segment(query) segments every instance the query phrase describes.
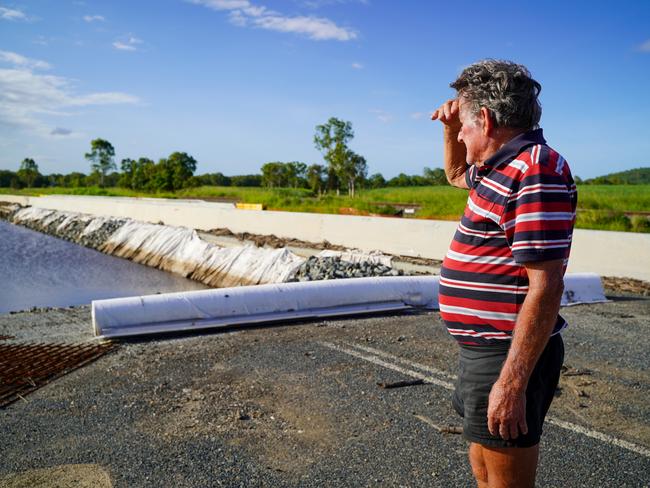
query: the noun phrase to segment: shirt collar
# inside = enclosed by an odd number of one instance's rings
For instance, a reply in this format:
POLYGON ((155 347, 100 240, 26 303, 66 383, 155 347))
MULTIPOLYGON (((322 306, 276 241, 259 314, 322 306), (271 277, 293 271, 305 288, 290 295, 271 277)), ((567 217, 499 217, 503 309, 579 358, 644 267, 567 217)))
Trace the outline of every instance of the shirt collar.
POLYGON ((538 129, 530 130, 515 137, 506 143, 489 158, 485 162, 480 169, 485 171, 499 165, 503 162, 512 160, 528 146, 547 143, 543 136, 543 129, 538 129))

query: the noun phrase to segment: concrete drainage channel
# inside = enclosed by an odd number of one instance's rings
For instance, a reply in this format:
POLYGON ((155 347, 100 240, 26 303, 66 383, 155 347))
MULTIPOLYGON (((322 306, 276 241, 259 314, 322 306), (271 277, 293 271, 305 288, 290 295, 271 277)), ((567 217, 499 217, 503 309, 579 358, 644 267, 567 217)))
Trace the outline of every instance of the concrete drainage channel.
POLYGON ((222 236, 216 236, 206 233, 198 233, 192 229, 146 223, 123 218, 100 217, 79 213, 50 210, 10 204, 0 207, 0 217, 10 222, 119 257, 129 259, 135 262, 179 274, 212 287, 224 287, 297 281, 384 276, 395 276, 409 274, 436 274, 437 268, 404 262, 394 267, 393 257, 377 253, 365 253, 350 251, 317 250, 307 247, 277 248, 259 247, 252 243, 222 236))

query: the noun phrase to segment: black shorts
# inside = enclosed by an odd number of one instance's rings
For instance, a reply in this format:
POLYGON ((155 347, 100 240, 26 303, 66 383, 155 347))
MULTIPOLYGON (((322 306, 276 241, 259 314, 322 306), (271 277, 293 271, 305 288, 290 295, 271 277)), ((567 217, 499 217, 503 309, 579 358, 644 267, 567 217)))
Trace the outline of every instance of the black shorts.
POLYGON ((516 439, 506 440, 490 434, 487 424, 488 397, 493 385, 498 378, 509 349, 509 343, 492 346, 472 346, 460 345, 459 373, 452 399, 453 408, 463 417, 463 436, 469 441, 492 447, 530 447, 539 443, 544 419, 552 401, 557 386, 564 357, 564 345, 559 333, 550 338, 531 375, 526 392, 526 420, 529 432, 525 435, 519 435, 516 439))

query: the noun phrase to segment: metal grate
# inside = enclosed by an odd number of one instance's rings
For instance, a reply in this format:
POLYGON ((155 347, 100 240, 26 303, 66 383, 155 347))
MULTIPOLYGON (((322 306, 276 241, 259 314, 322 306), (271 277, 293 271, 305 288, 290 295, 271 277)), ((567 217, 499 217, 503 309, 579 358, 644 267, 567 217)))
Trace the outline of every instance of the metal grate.
POLYGON ((20 398, 24 395, 78 368, 95 360, 115 347, 110 341, 92 343, 76 344, 54 343, 6 343, 0 344, 0 407, 4 407, 20 398))

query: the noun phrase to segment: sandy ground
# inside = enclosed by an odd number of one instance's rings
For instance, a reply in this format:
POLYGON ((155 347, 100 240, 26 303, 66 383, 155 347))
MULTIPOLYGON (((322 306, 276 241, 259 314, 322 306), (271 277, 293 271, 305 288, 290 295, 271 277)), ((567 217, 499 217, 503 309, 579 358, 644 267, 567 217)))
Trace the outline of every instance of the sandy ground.
MULTIPOLYGON (((117 350, 0 410, 1 445, 0 486, 194 487, 221 486, 317 487, 326 486, 472 486, 462 437, 448 432, 461 424, 449 404, 449 389, 455 375, 457 346, 447 335, 436 313, 410 313, 222 331, 203 335, 157 338, 121 343, 117 350), (424 378, 423 384, 385 390, 377 384, 424 378)), ((539 486, 650 486, 650 374, 648 370, 650 299, 629 294, 604 304, 563 308, 562 313, 572 326, 565 332, 566 366, 542 443, 539 486), (565 421, 577 428, 561 427, 565 421)), ((13 341, 92 341, 89 307, 28 312, 0 316, 0 335, 14 335, 13 341)))

